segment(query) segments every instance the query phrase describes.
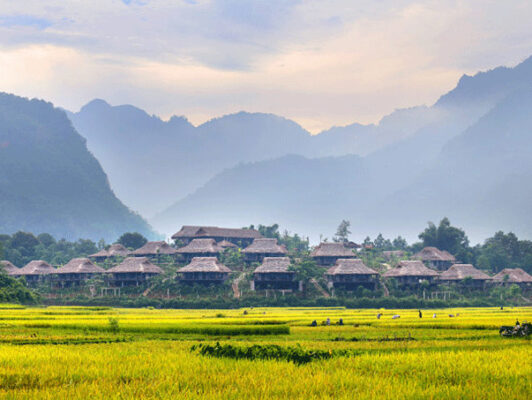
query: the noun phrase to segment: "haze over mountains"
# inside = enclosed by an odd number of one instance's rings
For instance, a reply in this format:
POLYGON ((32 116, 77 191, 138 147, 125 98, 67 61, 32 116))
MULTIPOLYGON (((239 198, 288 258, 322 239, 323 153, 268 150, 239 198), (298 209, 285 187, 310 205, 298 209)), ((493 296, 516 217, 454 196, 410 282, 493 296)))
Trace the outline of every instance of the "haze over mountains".
POLYGON ((2 210, 0 230, 6 232, 23 229, 39 232, 47 231, 60 236, 116 239, 119 233, 135 229, 150 236, 154 234, 142 218, 128 210, 124 204, 146 216, 158 232, 170 235, 183 224, 223 225, 236 227, 257 223, 279 223, 284 228, 306 235, 316 242, 321 234, 330 237, 341 219, 351 219, 355 240, 381 232, 387 236, 403 235, 411 239, 430 221, 446 216, 467 230, 473 240, 480 240, 500 229, 511 230, 520 235, 532 237, 532 191, 529 184, 532 173, 532 163, 529 156, 532 149, 532 57, 513 68, 500 68, 461 78, 455 89, 444 95, 433 105, 397 110, 374 125, 355 124, 333 128, 313 136, 296 123, 285 118, 269 114, 241 112, 216 118, 196 127, 182 117, 175 116, 166 122, 131 105, 112 106, 102 100, 93 100, 76 113, 66 112, 76 130, 70 124, 64 113, 48 103, 5 95, 0 96, 0 189, 2 210))
POLYGON ((37 233, 48 232, 59 238, 74 240, 84 238, 114 240, 125 231, 137 231, 154 238, 154 233, 143 219, 132 212, 118 200, 111 190, 106 176, 99 163, 87 149, 85 141, 74 129, 64 112, 41 100, 30 100, 0 92, 0 233, 8 233, 23 230, 37 233))
POLYGON ((217 118, 195 128, 184 117, 173 117, 167 122, 131 106, 111 106, 101 100, 94 100, 76 113, 69 114, 77 130, 87 138, 88 147, 102 163, 118 196, 134 209, 149 217, 156 229, 168 234, 182 224, 217 224, 239 226, 251 223, 279 223, 293 231, 309 234, 314 240, 321 234, 330 236, 341 218, 351 219, 358 237, 381 232, 389 235, 402 234, 412 238, 427 222, 448 215, 479 239, 499 229, 506 229, 530 236, 532 231, 528 226, 532 215, 527 204, 528 188, 517 183, 531 172, 526 155, 531 149, 528 140, 530 133, 528 115, 531 110, 526 91, 532 88, 532 57, 513 68, 502 67, 461 78, 455 89, 444 95, 431 107, 422 106, 399 110, 385 117, 376 125, 353 124, 345 127, 335 127, 314 136, 292 121, 275 115, 243 112, 217 118), (505 151, 490 154, 486 150, 488 136, 495 147, 505 151), (504 204, 515 204, 507 209, 504 204))

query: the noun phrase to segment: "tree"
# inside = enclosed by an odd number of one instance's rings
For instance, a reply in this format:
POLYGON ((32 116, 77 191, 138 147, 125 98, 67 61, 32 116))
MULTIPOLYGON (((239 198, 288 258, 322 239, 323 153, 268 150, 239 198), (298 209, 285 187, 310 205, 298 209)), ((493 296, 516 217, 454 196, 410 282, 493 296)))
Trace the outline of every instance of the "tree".
POLYGON ((55 238, 50 234, 48 233, 42 233, 37 236, 38 241, 47 248, 55 244, 56 242, 55 238))
POLYGON ((35 248, 37 246, 40 244, 38 239, 31 233, 19 231, 12 235, 11 241, 10 243, 12 248, 17 249, 24 256, 29 257, 33 257, 35 248))
POLYGON ((351 224, 348 220, 342 220, 338 227, 334 238, 332 239, 336 242, 347 242, 348 240, 348 236, 352 233, 349 229, 351 224))
POLYGON ((129 232, 121 235, 117 242, 117 243, 121 244, 125 247, 131 249, 137 249, 141 247, 149 241, 141 234, 137 232, 129 232))
POLYGON ((399 236, 392 241, 392 245, 395 250, 406 250, 408 246, 408 244, 406 240, 403 237, 399 236))
POLYGON ((462 229, 452 226, 448 218, 446 217, 440 221, 439 226, 436 227, 434 223, 429 222, 428 226, 418 237, 423 241, 423 245, 427 247, 428 246, 436 247, 441 250, 446 250, 464 262, 468 262, 472 257, 472 253, 469 245, 469 241, 465 233, 462 229))

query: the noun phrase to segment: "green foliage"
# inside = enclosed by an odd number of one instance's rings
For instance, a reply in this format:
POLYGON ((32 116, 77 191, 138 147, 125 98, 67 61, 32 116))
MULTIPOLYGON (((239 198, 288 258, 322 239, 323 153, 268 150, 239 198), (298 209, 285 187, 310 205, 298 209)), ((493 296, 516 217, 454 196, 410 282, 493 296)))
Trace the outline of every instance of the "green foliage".
POLYGON ((115 333, 119 331, 119 319, 115 317, 109 317, 108 322, 109 320, 109 329, 110 331, 115 333))
POLYGON ((316 263, 312 258, 307 256, 296 262, 292 264, 289 268, 289 270, 295 271, 297 279, 300 280, 307 281, 313 278, 321 278, 323 275, 325 270, 322 267, 318 267, 316 263))
POLYGON ((143 235, 137 232, 128 232, 121 235, 117 242, 118 243, 129 249, 137 249, 145 245, 148 241, 143 235))
POLYGON ((462 229, 458 228, 452 226, 448 218, 446 217, 442 219, 437 227, 434 223, 430 222, 428 227, 423 232, 419 234, 419 238, 423 241, 423 247, 430 246, 436 247, 441 250, 445 250, 456 256, 461 262, 470 262, 473 257, 469 245, 469 241, 465 233, 462 229))
POLYGON ((233 346, 229 344, 222 345, 218 341, 216 345, 202 344, 192 346, 191 351, 198 351, 201 355, 214 357, 225 358, 255 360, 267 360, 288 361, 300 365, 308 363, 315 360, 322 360, 331 358, 333 355, 333 351, 319 350, 307 350, 300 347, 283 347, 276 345, 254 345, 246 347, 233 346))
POLYGON ((348 238, 351 233, 349 229, 351 224, 350 221, 346 220, 342 220, 338 227, 335 235, 333 239, 336 242, 347 242, 348 238))
POLYGON ((0 272, 0 303, 11 303, 30 304, 34 304, 39 301, 39 297, 34 293, 23 285, 21 281, 9 276, 2 272, 0 272))

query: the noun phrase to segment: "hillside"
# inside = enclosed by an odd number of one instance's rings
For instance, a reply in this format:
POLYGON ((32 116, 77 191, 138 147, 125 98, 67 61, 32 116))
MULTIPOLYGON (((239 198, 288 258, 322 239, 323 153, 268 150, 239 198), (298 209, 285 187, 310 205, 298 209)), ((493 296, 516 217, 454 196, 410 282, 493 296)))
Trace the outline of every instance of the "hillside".
POLYGON ((9 233, 19 230, 35 232, 48 232, 59 238, 75 239, 84 238, 114 240, 125 231, 139 231, 149 236, 154 235, 148 224, 139 216, 131 212, 111 191, 107 178, 99 163, 87 149, 85 141, 74 129, 64 112, 41 100, 30 100, 12 95, 0 93, 0 210, 0 232, 9 233))

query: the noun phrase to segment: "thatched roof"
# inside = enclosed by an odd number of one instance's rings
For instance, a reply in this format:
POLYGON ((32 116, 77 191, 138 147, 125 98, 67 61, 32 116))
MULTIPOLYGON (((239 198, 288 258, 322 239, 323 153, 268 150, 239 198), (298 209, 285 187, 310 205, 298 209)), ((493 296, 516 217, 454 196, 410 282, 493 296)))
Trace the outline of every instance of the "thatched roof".
POLYGON ((438 276, 438 273, 435 271, 426 267, 420 260, 411 260, 407 261, 400 261, 397 267, 390 270, 385 273, 384 276, 385 277, 420 276, 438 276))
POLYGON ((435 247, 425 247, 419 252, 415 254, 412 258, 417 259, 424 261, 449 261, 453 262, 456 261, 455 257, 447 251, 442 251, 435 247))
POLYGON ((326 275, 377 275, 378 273, 374 270, 368 267, 364 264, 362 260, 358 259, 337 259, 336 264, 327 270, 326 275))
POLYGON ((262 264, 254 270, 254 273, 287 273, 294 272, 288 270, 291 263, 289 257, 265 257, 262 264))
POLYGON ((187 254, 208 253, 214 254, 218 253, 223 252, 224 249, 218 246, 218 245, 214 239, 193 239, 190 243, 183 247, 178 249, 176 253, 183 254, 187 254))
POLYGON ((332 243, 322 242, 312 251, 311 256, 314 257, 355 257, 355 254, 351 248, 347 248, 343 243, 332 243))
POLYGON ((280 245, 277 243, 277 239, 273 238, 259 238, 254 240, 251 244, 242 251, 243 253, 254 254, 275 253, 284 254, 288 253, 284 245, 280 245))
POLYGON ((172 235, 172 239, 189 238, 215 237, 239 239, 250 239, 261 238, 262 236, 259 232, 253 229, 246 229, 224 228, 209 226, 183 226, 180 231, 172 235))
POLYGON ((532 283, 532 276, 520 268, 513 268, 515 269, 506 268, 501 271, 491 279, 495 282, 521 283, 532 283), (509 279, 505 280, 505 278, 507 275, 509 279))
POLYGON ((223 240, 219 242, 216 244, 220 247, 224 249, 227 248, 237 248, 238 246, 233 243, 226 240, 223 240))
POLYGON ((87 258, 74 258, 62 267, 58 268, 55 272, 57 274, 83 274, 102 273, 107 272, 102 268, 98 266, 93 263, 87 258))
POLYGON ((47 275, 56 272, 56 269, 46 262, 42 260, 33 260, 25 266, 14 273, 14 275, 47 275))
POLYGON ((94 254, 89 255, 90 258, 106 258, 113 257, 117 256, 124 257, 128 256, 131 252, 121 244, 117 243, 116 244, 112 244, 108 249, 103 249, 98 252, 94 254))
POLYGON ((137 256, 142 256, 147 255, 151 256, 162 255, 173 255, 177 253, 177 250, 173 248, 167 243, 164 241, 154 241, 152 242, 148 242, 143 246, 136 250, 131 252, 130 255, 137 256))
POLYGON ((15 273, 19 271, 19 269, 9 261, 5 260, 1 260, 0 263, 0 269, 3 269, 7 274, 11 274, 15 273))
POLYGON ((129 257, 122 261, 124 262, 106 271, 109 273, 151 273, 158 274, 163 273, 163 270, 155 264, 151 263, 147 257, 129 257))
POLYGON ((179 269, 178 272, 182 273, 185 272, 208 272, 229 273, 232 271, 221 263, 220 263, 216 257, 194 257, 189 264, 179 269))
POLYGON ((453 264, 449 269, 445 271, 440 274, 440 280, 458 281, 469 277, 475 280, 491 280, 490 276, 483 272, 477 269, 471 264, 453 264))

